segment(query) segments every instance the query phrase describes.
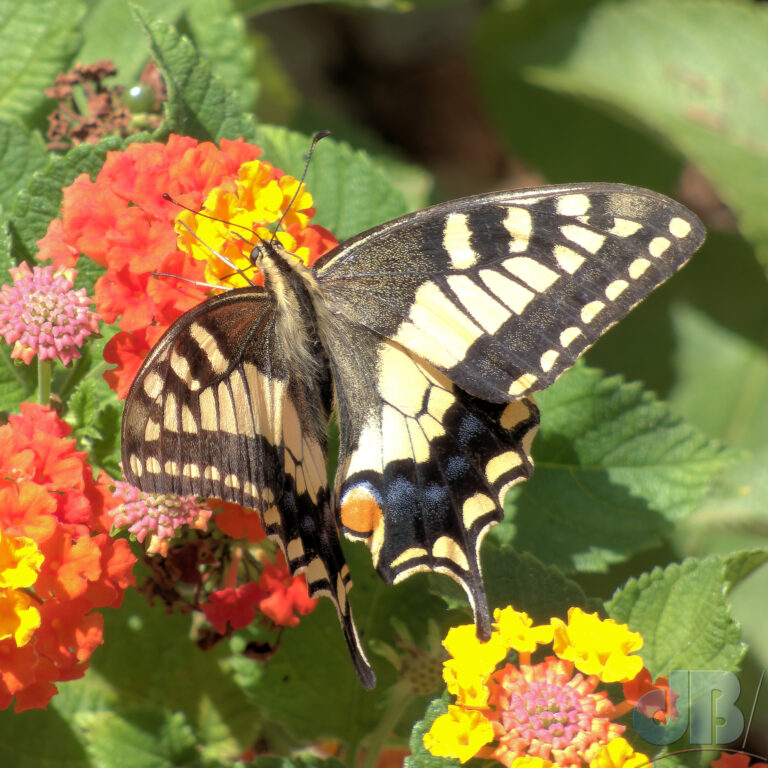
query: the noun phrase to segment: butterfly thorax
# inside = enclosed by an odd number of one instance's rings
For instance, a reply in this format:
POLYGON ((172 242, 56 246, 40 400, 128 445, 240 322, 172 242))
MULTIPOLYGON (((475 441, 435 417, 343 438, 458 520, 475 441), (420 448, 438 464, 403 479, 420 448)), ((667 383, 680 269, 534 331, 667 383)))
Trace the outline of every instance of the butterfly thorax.
POLYGON ((265 243, 253 250, 254 265, 263 273, 265 290, 274 298, 276 312, 275 327, 279 347, 285 354, 290 367, 299 380, 307 384, 316 382, 328 366, 325 353, 318 335, 318 321, 316 309, 319 291, 313 272, 304 265, 299 258, 282 247, 277 241, 265 243))

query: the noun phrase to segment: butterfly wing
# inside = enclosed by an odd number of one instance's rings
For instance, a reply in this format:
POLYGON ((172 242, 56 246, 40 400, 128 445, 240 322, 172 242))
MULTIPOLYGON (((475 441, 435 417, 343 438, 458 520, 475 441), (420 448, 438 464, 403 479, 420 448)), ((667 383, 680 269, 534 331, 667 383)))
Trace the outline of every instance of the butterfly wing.
POLYGON ((505 490, 532 474, 530 447, 539 414, 529 395, 551 384, 603 333, 687 260, 704 239, 704 228, 686 208, 656 193, 620 185, 586 184, 496 193, 452 202, 407 215, 355 237, 331 252, 317 268, 318 283, 331 318, 321 330, 333 370, 341 428, 341 443, 335 502, 342 531, 369 544, 378 572, 391 584, 421 569, 447 572, 464 586, 474 610, 479 637, 487 637, 491 629, 477 555, 487 527, 501 519, 505 490))
POLYGON ((489 526, 503 518, 501 503, 508 488, 531 475, 530 443, 538 425, 538 409, 529 398, 502 404, 487 403, 460 390, 440 371, 405 348, 361 326, 337 317, 322 329, 335 381, 341 435, 335 502, 341 529, 349 539, 365 541, 371 551, 374 564, 386 583, 396 583, 421 570, 446 573, 464 587, 473 609, 480 637, 490 637, 490 619, 479 563, 479 546, 489 526))
POLYGON ((400 218, 355 237, 335 249, 318 268, 318 279, 330 310, 395 341, 435 366, 463 389, 477 397, 494 402, 510 401, 547 387, 613 324, 686 262, 704 240, 704 227, 687 208, 655 192, 616 184, 582 184, 495 193, 442 204, 400 218))
POLYGON ((282 408, 289 377, 279 359, 267 354, 273 335, 274 308, 266 293, 256 289, 243 289, 214 297, 186 313, 174 323, 149 354, 132 385, 125 405, 122 428, 122 450, 124 471, 128 481, 147 492, 216 497, 252 507, 263 514, 282 494, 284 479, 281 439, 282 408))
POLYGON ((209 299, 183 315, 173 324, 147 357, 129 392, 123 416, 122 435, 123 466, 127 480, 147 492, 196 495, 232 501, 259 511, 266 533, 279 542, 286 555, 291 573, 305 572, 310 595, 328 595, 335 604, 358 674, 366 687, 374 685, 373 673, 359 642, 346 595, 351 584, 330 505, 330 494, 326 477, 326 431, 331 387, 327 381, 302 382, 289 370, 275 330, 277 311, 273 298, 261 288, 251 287, 234 290, 209 299))

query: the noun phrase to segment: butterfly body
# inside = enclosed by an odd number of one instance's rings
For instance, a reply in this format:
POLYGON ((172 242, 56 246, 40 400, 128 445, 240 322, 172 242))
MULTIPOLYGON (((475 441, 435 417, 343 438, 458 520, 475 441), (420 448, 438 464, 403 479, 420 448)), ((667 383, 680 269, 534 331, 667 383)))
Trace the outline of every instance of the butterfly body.
POLYGON ((623 185, 585 184, 496 193, 447 203, 390 221, 342 244, 309 269, 275 243, 263 243, 254 250, 254 262, 264 275, 264 285, 232 290, 203 302, 174 323, 148 356, 129 393, 123 420, 123 460, 127 478, 146 491, 188 494, 227 499, 258 510, 268 534, 280 542, 292 572, 305 571, 310 595, 325 594, 333 600, 361 682, 370 687, 375 679, 359 642, 347 598, 350 580, 336 530, 367 544, 378 572, 390 584, 423 570, 447 573, 464 587, 473 609, 479 637, 490 635, 490 614, 482 584, 478 550, 485 534, 501 518, 505 492, 534 471, 529 449, 540 418, 531 395, 554 381, 608 328, 687 260, 704 238, 704 228, 686 208, 658 194, 623 185), (333 490, 326 483, 326 429, 332 410, 338 414, 340 441, 338 468, 333 490))

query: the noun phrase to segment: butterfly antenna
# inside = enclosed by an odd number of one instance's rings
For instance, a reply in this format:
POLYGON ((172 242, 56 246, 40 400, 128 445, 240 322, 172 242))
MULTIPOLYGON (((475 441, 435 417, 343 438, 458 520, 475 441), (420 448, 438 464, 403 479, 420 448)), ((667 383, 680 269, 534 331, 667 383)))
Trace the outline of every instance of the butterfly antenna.
POLYGON ((179 207, 192 213, 197 216, 203 217, 216 222, 224 224, 230 227, 236 227, 245 230, 252 234, 254 233, 249 227, 221 219, 205 213, 201 210, 194 209, 174 199, 167 193, 163 193, 161 198, 179 207))
POLYGON ((204 247, 211 253, 219 259, 236 273, 243 277, 251 286, 253 283, 246 273, 225 256, 213 248, 201 238, 187 225, 183 222, 178 223, 185 229, 204 247))
POLYGON ((228 290, 232 288, 230 286, 214 284, 195 280, 175 274, 162 272, 156 272, 154 271, 149 274, 156 278, 165 277, 177 279, 177 280, 203 288, 219 290, 228 290))
POLYGON ((317 131, 313 137, 306 159, 305 166, 294 195, 280 218, 271 237, 270 242, 274 242, 276 238, 276 234, 282 224, 283 221, 295 202, 304 183, 309 167, 312 156, 316 146, 319 141, 327 136, 331 135, 331 131, 327 130, 317 131))

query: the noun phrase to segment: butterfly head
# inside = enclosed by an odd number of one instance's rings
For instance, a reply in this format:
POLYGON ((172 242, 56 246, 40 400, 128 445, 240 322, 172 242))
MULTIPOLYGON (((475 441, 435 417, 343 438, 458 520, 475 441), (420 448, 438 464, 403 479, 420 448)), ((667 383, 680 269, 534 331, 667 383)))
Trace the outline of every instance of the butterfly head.
POLYGON ((250 263, 266 277, 279 273, 285 275, 291 272, 302 271, 304 264, 301 258, 287 248, 275 237, 268 240, 259 237, 259 242, 253 246, 250 255, 250 263))

